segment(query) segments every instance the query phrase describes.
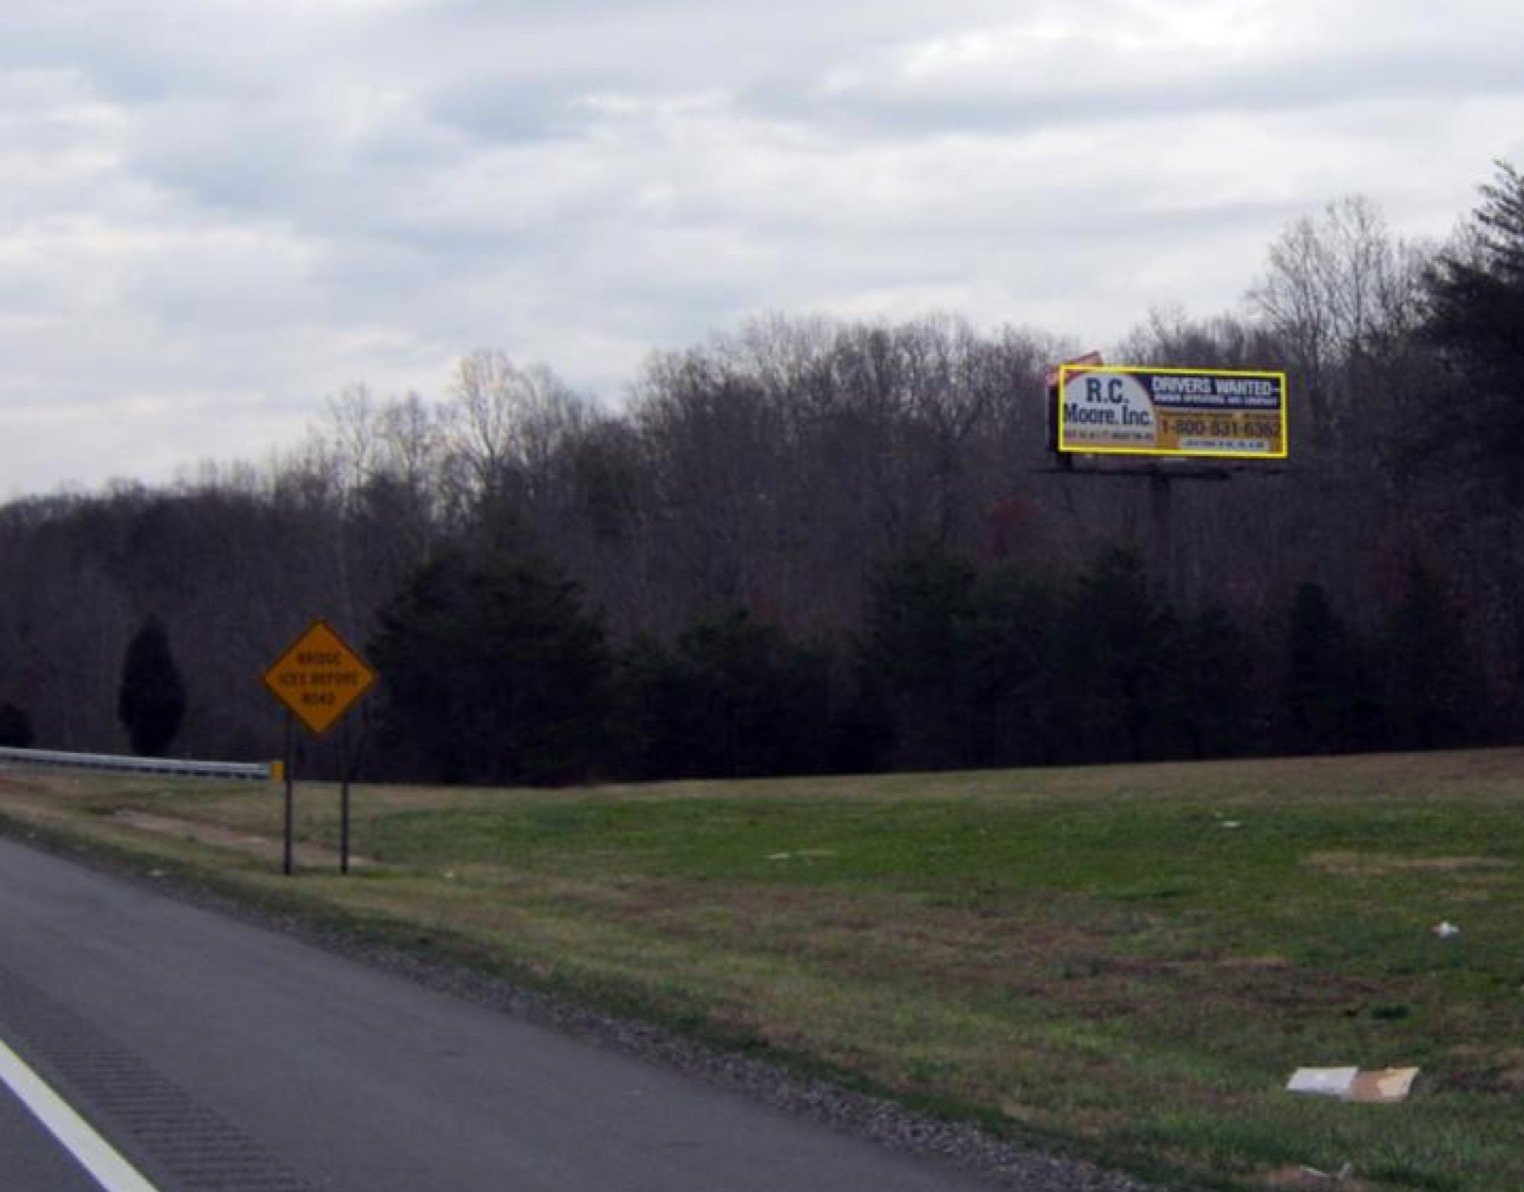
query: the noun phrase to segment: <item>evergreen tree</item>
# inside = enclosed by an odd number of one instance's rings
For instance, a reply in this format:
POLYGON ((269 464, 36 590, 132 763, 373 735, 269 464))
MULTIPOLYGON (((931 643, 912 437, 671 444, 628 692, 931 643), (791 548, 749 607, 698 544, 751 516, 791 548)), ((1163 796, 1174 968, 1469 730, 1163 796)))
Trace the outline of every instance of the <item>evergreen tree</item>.
POLYGON ((1057 617, 1053 590, 1003 564, 983 573, 971 591, 962 631, 961 688, 970 713, 971 761, 978 765, 1046 764, 1054 760, 1054 688, 1060 664, 1054 633, 1057 617))
POLYGON ((1223 607, 1211 606, 1184 622, 1179 643, 1179 660, 1175 669, 1181 729, 1190 755, 1199 758, 1226 756, 1241 752, 1253 743, 1253 731, 1250 722, 1252 702, 1253 651, 1249 636, 1223 607))
POLYGON ((178 732, 186 708, 186 692, 163 626, 156 617, 150 617, 129 642, 124 662, 118 700, 118 718, 127 730, 133 751, 140 756, 161 756, 178 732))
POLYGON ((1436 422, 1428 444, 1453 459, 1453 452, 1501 480, 1505 492, 1516 502, 1524 502, 1524 178, 1511 166, 1499 162, 1495 181, 1482 188, 1483 199, 1458 245, 1438 256, 1425 277, 1428 300, 1426 331, 1450 367, 1456 383, 1452 400, 1436 404, 1436 422))
POLYGON ((1435 573, 1416 560, 1410 567, 1406 593, 1387 621, 1384 645, 1386 706, 1391 745, 1401 748, 1431 749, 1458 745, 1477 735, 1478 721, 1485 720, 1479 680, 1454 606, 1435 573))
POLYGON ((929 546, 914 549, 880 568, 871 585, 862 646, 862 662, 871 680, 878 684, 890 703, 897 737, 896 762, 900 767, 937 769, 972 764, 971 715, 964 678, 968 657, 968 634, 978 573, 972 562, 941 547, 929 546))
POLYGON ((609 726, 605 756, 615 775, 629 780, 648 781, 681 777, 683 760, 672 727, 672 709, 682 704, 680 681, 670 652, 650 633, 641 633, 615 655, 612 676, 609 726))
POLYGON ((556 783, 584 778, 595 764, 608 707, 609 660, 602 623, 583 609, 579 590, 544 559, 522 550, 497 550, 475 557, 452 551, 420 569, 382 614, 380 629, 367 650, 383 680, 382 737, 393 758, 442 781, 482 783, 556 783))
POLYGON ((0 747, 25 749, 32 745, 34 737, 30 718, 25 710, 12 703, 0 704, 0 747))
POLYGON ((1059 730, 1070 758, 1087 761, 1138 760, 1150 755, 1169 728, 1170 666, 1177 626, 1172 616, 1152 601, 1140 557, 1128 550, 1114 548, 1103 551, 1077 581, 1058 613, 1061 648, 1059 730))
POLYGON ((757 622, 745 609, 734 608, 696 621, 681 634, 670 652, 647 639, 636 644, 623 662, 623 672, 632 685, 626 698, 634 708, 641 734, 639 772, 648 777, 735 777, 808 773, 831 769, 833 724, 831 658, 826 652, 797 645, 774 627, 757 622))
POLYGON ((1295 751, 1317 753, 1345 752, 1375 746, 1378 736, 1379 706, 1357 641, 1333 609, 1322 586, 1310 580, 1299 586, 1290 612, 1284 690, 1284 720, 1288 746, 1295 751))

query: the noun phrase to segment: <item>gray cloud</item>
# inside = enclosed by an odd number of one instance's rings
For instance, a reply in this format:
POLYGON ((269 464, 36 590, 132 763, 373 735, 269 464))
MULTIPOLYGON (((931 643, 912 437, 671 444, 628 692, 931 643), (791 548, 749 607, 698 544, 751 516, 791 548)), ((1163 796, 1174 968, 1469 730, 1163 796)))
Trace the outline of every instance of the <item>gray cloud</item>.
POLYGON ((549 363, 574 383, 616 400, 649 350, 689 345, 759 310, 896 318, 944 306, 987 326, 1010 320, 1104 343, 1160 305, 1211 313, 1237 301, 1284 223, 1345 193, 1369 193, 1403 233, 1440 233, 1469 207, 1493 157, 1524 154, 1524 41, 1514 4, 1477 0, 1399 13, 1372 0, 1122 0, 770 5, 691 0, 545 4, 491 0, 183 0, 178 3, 11 0, 0 17, 0 494, 125 474, 160 480, 204 457, 252 457, 294 437, 325 396, 352 382, 438 394, 454 357, 483 344, 549 363))

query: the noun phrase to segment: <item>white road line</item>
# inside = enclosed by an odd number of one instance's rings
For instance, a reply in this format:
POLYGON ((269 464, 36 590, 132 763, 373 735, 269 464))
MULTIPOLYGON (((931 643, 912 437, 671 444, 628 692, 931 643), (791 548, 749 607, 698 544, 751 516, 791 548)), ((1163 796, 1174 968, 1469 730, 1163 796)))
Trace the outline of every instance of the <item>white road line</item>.
POLYGON ((31 1112, 106 1192, 160 1192, 146 1179, 95 1131, 26 1064, 0 1039, 0 1078, 31 1112))

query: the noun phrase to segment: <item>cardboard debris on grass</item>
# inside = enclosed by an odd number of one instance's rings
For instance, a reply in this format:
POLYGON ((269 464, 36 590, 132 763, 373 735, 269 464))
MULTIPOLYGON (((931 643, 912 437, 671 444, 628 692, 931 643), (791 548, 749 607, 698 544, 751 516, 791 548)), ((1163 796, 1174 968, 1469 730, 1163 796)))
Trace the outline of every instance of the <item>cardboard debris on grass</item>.
POLYGON ((1406 1100, 1419 1071, 1417 1067, 1392 1068, 1364 1071, 1355 1067, 1330 1067, 1326 1068, 1298 1068, 1285 1086, 1289 1092, 1333 1097, 1344 1100, 1363 1103, 1394 1103, 1406 1100))
MULTIPOLYGON (((1416 1067, 1404 1067, 1365 1071, 1352 1066, 1298 1068, 1287 1082, 1286 1089, 1290 1093, 1325 1096, 1358 1103, 1388 1104, 1402 1102, 1409 1097, 1413 1083, 1420 1070, 1416 1067)), ((1447 920, 1431 928, 1431 934, 1440 939, 1451 939, 1461 934, 1460 928, 1447 920)))

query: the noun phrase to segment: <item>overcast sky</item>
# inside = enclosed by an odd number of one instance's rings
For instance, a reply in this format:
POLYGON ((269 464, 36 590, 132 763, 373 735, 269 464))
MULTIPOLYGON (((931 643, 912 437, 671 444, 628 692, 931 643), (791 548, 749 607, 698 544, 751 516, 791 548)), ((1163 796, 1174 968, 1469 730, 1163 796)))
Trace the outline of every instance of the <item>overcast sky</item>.
POLYGON ((690 346, 764 311, 887 320, 949 310, 987 329, 1011 322, 1104 347, 1160 307, 1206 316, 1234 306, 1262 268, 1268 243, 1292 220, 1352 193, 1371 197, 1400 234, 1443 236, 1471 208, 1497 157, 1524 165, 1524 11, 1517 0, 821 0, 620 2, 616 0, 6 0, 0 8, 0 498, 123 477, 165 483, 205 460, 256 460, 297 441, 329 397, 352 383, 440 397, 455 359, 478 346, 548 365, 577 387, 617 405, 650 351, 690 346))

